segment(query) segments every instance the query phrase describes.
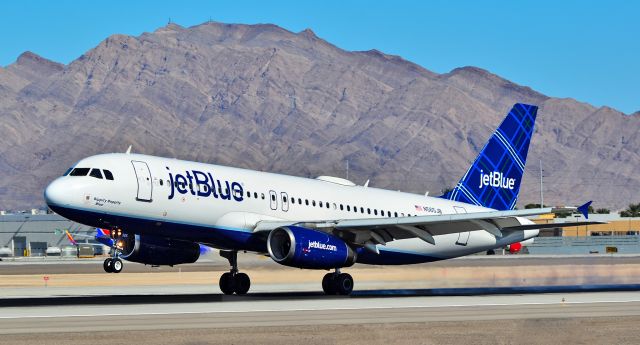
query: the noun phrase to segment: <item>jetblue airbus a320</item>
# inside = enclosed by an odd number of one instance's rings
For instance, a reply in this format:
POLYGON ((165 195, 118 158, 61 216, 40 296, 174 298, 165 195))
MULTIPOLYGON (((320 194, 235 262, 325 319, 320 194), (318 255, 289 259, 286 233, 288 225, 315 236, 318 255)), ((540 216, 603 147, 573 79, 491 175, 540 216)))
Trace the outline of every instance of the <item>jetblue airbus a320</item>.
POLYGON ((73 221, 107 230, 114 243, 113 257, 105 260, 105 271, 120 272, 123 266, 121 259, 152 265, 174 265, 196 262, 201 252, 201 245, 216 248, 230 262, 231 270, 220 277, 220 290, 226 294, 246 294, 250 286, 250 278, 237 269, 237 251, 246 251, 269 256, 278 264, 307 269, 336 270, 325 275, 321 285, 327 294, 350 294, 354 285, 352 276, 339 270, 357 263, 383 265, 415 264, 452 258, 503 247, 534 238, 541 228, 559 224, 537 225, 524 217, 556 212, 572 211, 576 208, 546 208, 522 210, 515 209, 537 111, 536 105, 516 104, 490 138, 474 162, 454 188, 441 197, 431 197, 357 185, 345 179, 327 176, 312 179, 129 153, 102 154, 83 159, 47 187, 44 194, 47 203, 53 211, 73 221))

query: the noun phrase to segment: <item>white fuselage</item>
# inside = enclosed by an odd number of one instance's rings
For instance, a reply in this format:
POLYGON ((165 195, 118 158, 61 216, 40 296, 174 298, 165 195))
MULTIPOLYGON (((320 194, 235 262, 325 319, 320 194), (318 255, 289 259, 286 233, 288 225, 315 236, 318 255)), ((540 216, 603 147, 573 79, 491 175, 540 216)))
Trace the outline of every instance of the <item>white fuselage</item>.
MULTIPOLYGON (((348 181, 336 178, 311 179, 138 154, 104 154, 89 157, 78 162, 75 167, 109 170, 113 174, 114 180, 89 176, 63 176, 52 182, 45 192, 47 203, 57 212, 68 218, 96 227, 117 227, 130 232, 143 232, 208 244, 218 248, 265 252, 251 235, 258 222, 264 220, 307 221, 440 215, 492 211, 483 207, 427 196, 354 185, 348 181)), ((496 248, 535 237, 538 230, 519 231, 498 239, 486 231, 474 231, 437 236, 435 245, 416 238, 392 241, 378 247, 380 251, 426 257, 424 262, 455 257, 496 248)), ((530 220, 519 218, 520 224, 530 224, 530 220)), ((381 262, 362 260, 366 263, 385 263, 381 262)))

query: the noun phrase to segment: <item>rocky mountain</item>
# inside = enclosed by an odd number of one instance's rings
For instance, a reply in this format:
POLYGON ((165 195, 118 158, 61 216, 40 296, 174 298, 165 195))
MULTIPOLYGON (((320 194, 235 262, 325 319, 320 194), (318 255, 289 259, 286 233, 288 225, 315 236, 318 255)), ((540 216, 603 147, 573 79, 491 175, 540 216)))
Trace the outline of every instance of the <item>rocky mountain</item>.
POLYGON ((370 178, 372 186, 435 194, 457 182, 497 124, 515 102, 528 102, 541 106, 520 198, 522 204, 539 201, 538 162, 543 161, 546 203, 573 204, 593 199, 595 207, 621 208, 638 199, 640 156, 640 114, 626 115, 608 107, 597 108, 571 99, 552 98, 475 67, 462 67, 445 74, 437 74, 404 59, 377 51, 345 51, 319 38, 310 30, 294 33, 273 25, 237 25, 207 23, 186 29, 174 24, 137 36, 113 35, 68 65, 61 65, 29 52, 22 54, 14 64, 0 69, 0 209, 15 209, 43 205, 42 189, 81 157, 104 152, 122 152, 132 143, 133 151, 304 176, 329 175, 344 176, 348 160, 350 178, 360 184, 370 178))

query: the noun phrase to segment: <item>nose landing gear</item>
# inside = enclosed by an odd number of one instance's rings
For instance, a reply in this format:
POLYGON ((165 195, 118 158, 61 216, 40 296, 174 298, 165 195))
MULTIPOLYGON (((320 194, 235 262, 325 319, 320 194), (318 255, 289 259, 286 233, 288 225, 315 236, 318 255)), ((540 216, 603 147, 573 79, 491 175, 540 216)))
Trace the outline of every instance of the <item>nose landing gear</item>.
POLYGON ((220 278, 219 283, 220 289, 225 295, 229 295, 233 294, 242 295, 246 294, 250 288, 250 279, 248 275, 244 273, 240 273, 238 270, 237 259, 237 251, 224 251, 220 250, 220 255, 228 260, 231 266, 230 272, 223 273, 220 278))
POLYGON ((328 273, 323 277, 322 284, 323 291, 328 295, 350 295, 353 289, 354 285, 354 281, 351 275, 344 273, 340 273, 340 269, 336 269, 335 273, 328 273))
POLYGON ((107 258, 103 263, 103 267, 106 273, 119 273, 121 272, 123 268, 123 264, 122 260, 116 257, 112 258, 107 258))
POLYGON ((103 264, 103 268, 105 272, 110 273, 119 273, 123 270, 124 265, 121 259, 119 258, 120 252, 122 249, 122 229, 116 229, 111 231, 111 237, 113 241, 114 245, 112 248, 113 256, 104 260, 103 264))

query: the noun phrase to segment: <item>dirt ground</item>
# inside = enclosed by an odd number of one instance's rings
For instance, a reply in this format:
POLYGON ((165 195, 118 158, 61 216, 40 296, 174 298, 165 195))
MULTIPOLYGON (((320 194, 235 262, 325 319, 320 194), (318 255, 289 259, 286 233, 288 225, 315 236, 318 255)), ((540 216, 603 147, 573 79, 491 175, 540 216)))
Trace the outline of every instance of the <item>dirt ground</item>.
MULTIPOLYGON (((494 286, 572 285, 577 284, 640 284, 640 264, 620 264, 610 265, 602 264, 598 265, 509 266, 459 267, 432 267, 427 265, 411 266, 391 266, 355 267, 342 270, 353 275, 356 283, 375 282, 383 284, 389 288, 436 288, 494 286)), ((130 273, 123 272, 118 274, 107 274, 103 272, 82 274, 16 274, 0 276, 0 297, 4 288, 39 287, 44 285, 44 276, 48 277, 48 287, 99 286, 147 286, 210 284, 217 285, 218 277, 223 272, 164 272, 130 273)), ((315 282, 320 282, 326 271, 303 270, 279 266, 274 269, 265 267, 251 268, 244 270, 252 278, 252 285, 285 283, 289 284, 315 282)))
POLYGON ((291 344, 319 345, 334 344, 475 344, 637 344, 640 337, 640 317, 622 317, 618 318, 537 319, 486 321, 410 323, 349 325, 329 325, 311 326, 300 329, 276 327, 262 327, 149 331, 128 331, 116 334, 103 332, 9 335, 0 336, 0 345, 31 344, 53 345, 130 343, 138 345, 170 344, 175 345, 218 344, 272 344, 276 345, 291 344))

